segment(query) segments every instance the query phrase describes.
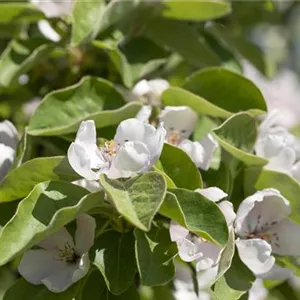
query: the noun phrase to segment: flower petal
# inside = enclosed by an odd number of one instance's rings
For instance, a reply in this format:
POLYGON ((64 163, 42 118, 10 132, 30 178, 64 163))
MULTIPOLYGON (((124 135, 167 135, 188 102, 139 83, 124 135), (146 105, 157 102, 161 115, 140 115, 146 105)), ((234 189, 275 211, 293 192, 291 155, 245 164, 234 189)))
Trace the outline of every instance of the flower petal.
POLYGON ((202 146, 204 150, 203 161, 199 166, 201 169, 205 170, 209 169, 213 155, 215 151, 218 146, 218 144, 211 134, 208 134, 199 141, 199 142, 202 146))
POLYGON ((296 160, 296 155, 295 151, 291 148, 290 147, 286 147, 279 151, 278 155, 269 158, 269 162, 265 167, 266 169, 286 173, 290 173, 294 164, 296 160))
POLYGON ((292 171, 291 175, 299 182, 300 182, 300 161, 299 161, 292 167, 292 171))
POLYGON ((256 275, 265 273, 269 271, 273 266, 275 262, 275 258, 271 254, 272 249, 270 245, 265 241, 261 239, 247 239, 249 240, 236 239, 236 244, 240 258, 245 265, 256 275))
POLYGON ((41 284, 42 280, 54 272, 55 271, 64 269, 64 263, 54 258, 55 253, 41 249, 36 250, 30 250, 25 252, 18 268, 19 273, 28 281, 34 284, 41 284))
POLYGON ((200 238, 196 237, 192 237, 190 234, 189 236, 177 242, 178 252, 179 257, 184 261, 189 262, 196 260, 203 256, 202 252, 199 252, 196 243, 195 245, 195 240, 200 238))
POLYGON ((29 0, 38 7, 48 18, 60 17, 64 15, 68 15, 71 14, 73 7, 73 0, 66 0, 62 1, 50 0, 47 1, 43 0, 29 0))
POLYGON ((136 116, 136 120, 137 119, 140 121, 148 123, 152 112, 152 107, 149 105, 144 105, 139 111, 136 116))
POLYGON ((48 39, 52 41, 57 42, 61 40, 61 38, 59 34, 53 29, 48 21, 44 20, 40 20, 38 23, 38 27, 40 32, 48 39))
POLYGON ((141 97, 147 95, 150 91, 151 93, 151 88, 147 80, 144 79, 140 81, 133 87, 132 92, 135 95, 139 97, 141 97))
POLYGON ((88 252, 91 247, 93 246, 95 237, 96 222, 94 218, 86 214, 81 214, 83 215, 79 215, 76 219, 76 223, 77 225, 75 235, 75 242, 76 252, 82 255, 88 252))
POLYGON ((88 190, 93 193, 98 191, 102 190, 102 188, 98 181, 94 180, 91 180, 81 179, 79 180, 73 181, 72 183, 78 186, 80 186, 88 190))
POLYGON ((189 232, 189 230, 184 227, 173 221, 171 221, 169 230, 171 239, 171 241, 175 242, 180 241, 188 236, 189 232))
POLYGON ((267 300, 268 291, 264 286, 263 281, 260 279, 256 279, 253 283, 251 289, 250 287, 249 293, 248 300, 267 300))
POLYGON ((236 218, 236 215, 234 211, 233 204, 231 202, 227 201, 223 201, 218 204, 218 205, 222 212, 226 220, 228 227, 231 227, 233 224, 236 218))
POLYGON ((259 191, 245 199, 240 205, 238 209, 235 224, 236 233, 241 237, 247 237, 249 233, 258 232, 265 232, 272 224, 280 221, 287 217, 290 213, 291 209, 289 203, 280 193, 280 192, 274 189, 263 189, 265 190, 259 191))
POLYGON ((187 139, 195 129, 198 119, 198 115, 190 108, 186 106, 179 106, 175 107, 171 106, 166 106, 159 116, 161 122, 163 122, 165 127, 167 131, 171 131, 175 130, 179 132, 183 139, 187 139))
POLYGON ((214 202, 217 202, 228 196, 228 195, 219 188, 217 187, 208 187, 210 188, 200 189, 196 189, 195 191, 199 193, 206 198, 214 202))
POLYGON ((0 144, 0 154, 1 152, 0 161, 0 182, 3 179, 9 170, 14 159, 15 154, 15 150, 12 148, 3 144, 0 144))
POLYGON ((15 127, 10 121, 6 120, 2 122, 0 122, 0 143, 12 148, 12 149, 16 149, 18 142, 18 135, 17 131, 15 127))
POLYGON ((88 253, 85 253, 80 259, 79 264, 78 262, 78 267, 73 274, 72 279, 73 283, 77 282, 78 281, 82 278, 88 273, 90 266, 90 262, 88 253))
POLYGON ((140 142, 126 142, 118 151, 115 157, 113 158, 111 166, 107 174, 108 177, 113 179, 120 178, 125 178, 147 171, 150 167, 150 162, 151 158, 150 153, 148 149, 144 143, 140 142))
POLYGON ((266 280, 286 280, 292 276, 293 276, 294 272, 295 271, 285 268, 283 268, 275 264, 274 265, 268 272, 259 275, 258 278, 266 280))
POLYGON ((50 251, 56 251, 59 249, 64 249, 66 244, 70 245, 69 246, 74 248, 74 244, 72 236, 70 234, 65 227, 63 227, 53 234, 41 241, 38 245, 43 248, 50 251))
POLYGON ((293 222, 288 219, 285 219, 275 224, 269 229, 267 233, 270 234, 271 239, 272 251, 274 253, 281 255, 296 256, 300 256, 300 239, 298 238, 300 235, 300 225, 293 222))
POLYGON ((181 149, 188 155, 198 168, 204 165, 204 153, 205 151, 202 146, 199 142, 193 142, 187 139, 184 140, 177 146, 181 149))

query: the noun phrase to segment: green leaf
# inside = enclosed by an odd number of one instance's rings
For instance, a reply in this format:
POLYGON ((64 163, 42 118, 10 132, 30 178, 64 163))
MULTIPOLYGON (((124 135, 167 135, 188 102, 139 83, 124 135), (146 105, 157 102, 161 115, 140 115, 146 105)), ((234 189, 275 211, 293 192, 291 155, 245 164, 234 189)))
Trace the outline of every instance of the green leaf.
POLYGON ((226 1, 219 0, 215 1, 174 1, 164 0, 162 2, 163 8, 162 15, 167 18, 183 20, 198 21, 205 21, 221 17, 225 15, 230 13, 231 11, 230 3, 226 1))
POLYGON ((55 180, 74 181, 80 178, 73 170, 70 166, 66 157, 40 157, 26 162, 17 168, 8 173, 1 183, 0 188, 0 202, 7 202, 16 200, 25 197, 33 188, 36 184, 45 181, 51 180, 55 180))
POLYGON ((97 33, 98 24, 101 20, 103 12, 105 6, 104 1, 100 0, 96 1, 82 0, 79 1, 77 0, 74 5, 74 8, 72 12, 72 28, 71 45, 76 46, 84 42, 91 40, 96 37, 97 33), (87 15, 87 11, 89 12, 87 15))
POLYGON ((172 179, 165 173, 162 166, 160 168, 155 166, 151 169, 156 172, 157 172, 162 175, 165 179, 166 180, 167 188, 176 188, 176 186, 172 179))
POLYGON ((61 293, 55 293, 51 292, 43 285, 34 285, 28 282, 23 278, 16 281, 7 291, 4 296, 3 300, 71 300, 75 297, 79 290, 81 286, 81 281, 74 284, 67 290, 61 293))
POLYGON ((127 290, 132 285, 136 269, 134 250, 134 237, 132 232, 124 233, 120 233, 112 231, 109 231, 100 236, 95 243, 94 247, 96 252, 94 263, 101 272, 105 280, 107 286, 111 293, 117 295, 121 294, 127 290))
POLYGON ((138 293, 134 285, 130 286, 124 293, 119 295, 115 295, 111 294, 107 288, 104 280, 100 272, 96 271, 94 271, 89 277, 84 287, 80 296, 75 298, 77 299, 75 300, 140 300, 139 294, 138 293))
POLYGON ((142 230, 147 231, 150 229, 151 223, 154 217, 161 205, 165 196, 166 188, 166 183, 164 178, 161 174, 154 172, 149 172, 135 177, 124 182, 107 178, 104 174, 100 176, 100 183, 109 197, 114 203, 118 212, 122 215, 131 223, 142 230))
POLYGON ((92 77, 84 77, 80 82, 74 85, 51 93, 46 96, 33 115, 29 124, 28 133, 32 135, 59 135, 76 132, 80 123, 84 120, 91 119, 95 121, 97 129, 118 124, 123 120, 135 116, 141 107, 141 103, 132 102, 122 107, 125 102, 121 95, 118 93, 110 82, 103 79, 92 77))
POLYGON ((244 110, 249 110, 253 113, 260 114, 267 110, 266 104, 260 90, 248 79, 234 72, 221 68, 206 68, 190 76, 184 83, 183 88, 205 99, 215 105, 227 111, 235 113, 244 110))
POLYGON ((53 50, 53 46, 46 40, 38 38, 32 38, 27 40, 14 40, 10 43, 2 54, 0 58, 0 86, 7 87, 15 83, 20 75, 29 71, 32 67, 39 59, 44 58, 53 50))
POLYGON ((33 5, 29 3, 5 3, 1 2, 0 5, 0 23, 8 23, 17 22, 15 23, 23 22, 27 22, 36 21, 42 18, 43 18, 43 14, 33 5))
POLYGON ((265 158, 259 157, 251 153, 253 149, 256 140, 257 134, 257 128, 255 119, 248 113, 237 113, 228 119, 218 128, 214 129, 214 135, 221 146, 232 155, 236 158, 243 162, 247 165, 264 165, 269 162, 265 158))
POLYGON ((253 281, 255 280, 255 278, 251 271, 243 264, 239 257, 237 251, 233 258, 231 266, 229 270, 216 282, 214 292, 216 296, 223 300, 234 300, 238 299, 250 289, 253 281))
POLYGON ((104 198, 104 193, 102 192, 92 194, 88 194, 88 191, 78 186, 65 182, 48 181, 38 184, 26 198, 20 202, 16 213, 3 229, 1 233, 0 240, 1 255, 0 256, 0 265, 3 265, 26 250, 30 248, 74 219, 78 214, 83 213, 100 204, 104 198))
POLYGON ((165 284, 173 278, 175 273, 175 268, 173 262, 173 258, 177 253, 177 248, 176 244, 171 242, 170 237, 169 230, 165 227, 153 225, 150 231, 146 233, 138 229, 135 229, 134 233, 136 240, 135 248, 136 252, 137 263, 142 285, 149 286, 165 284))
POLYGON ((203 114, 215 117, 225 118, 230 117, 232 113, 221 108, 215 105, 203 98, 199 96, 181 88, 177 87, 171 87, 165 91, 162 96, 162 101, 165 106, 188 106, 192 108, 196 113, 203 114))
POLYGON ((199 35, 196 29, 182 22, 174 20, 169 20, 161 18, 152 18, 147 24, 144 29, 143 34, 159 45, 167 47, 181 55, 186 61, 196 66, 208 66, 217 65, 220 63, 220 59, 203 39, 199 35))
POLYGON ((273 188, 279 190, 284 197, 290 202, 291 208, 291 214, 290 218, 300 224, 300 202, 298 196, 300 192, 300 185, 295 179, 284 173, 263 169, 256 168, 252 168, 248 168, 245 170, 244 183, 244 188, 246 188, 246 194, 249 195, 256 191, 254 190, 259 190, 267 188, 273 188))
POLYGON ((192 190, 202 187, 202 180, 201 175, 199 171, 194 163, 191 159, 184 151, 177 147, 169 144, 165 143, 160 157, 160 161, 165 172, 173 181, 177 187, 184 188, 192 190))
POLYGON ((189 229, 191 231, 218 244, 223 247, 226 246, 228 239, 228 229, 226 221, 223 214, 217 205, 213 202, 207 199, 197 192, 190 191, 183 189, 170 189, 170 192, 168 192, 159 213, 173 220, 189 229))

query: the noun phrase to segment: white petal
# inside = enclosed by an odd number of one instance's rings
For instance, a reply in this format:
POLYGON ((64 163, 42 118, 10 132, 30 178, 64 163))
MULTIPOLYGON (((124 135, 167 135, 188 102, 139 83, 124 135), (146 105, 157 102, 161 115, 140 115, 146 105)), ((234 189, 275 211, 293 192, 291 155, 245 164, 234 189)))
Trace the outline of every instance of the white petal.
POLYGON ((54 17, 58 17, 71 14, 73 7, 73 0, 63 0, 65 1, 50 0, 44 1, 46 0, 31 0, 31 2, 37 6, 46 16, 50 18, 54 17))
POLYGON ((279 152, 277 156, 274 156, 269 159, 269 163, 265 166, 266 169, 286 173, 290 173, 294 164, 296 160, 296 154, 294 150, 291 148, 288 147, 284 148, 279 152))
POLYGON ((278 125, 280 117, 280 113, 278 110, 274 109, 266 114, 263 121, 261 123, 259 127, 259 131, 262 132, 268 132, 273 126, 278 125))
POLYGON ((187 139, 184 140, 177 146, 181 149, 188 155, 198 168, 204 165, 204 153, 205 151, 202 146, 199 142, 193 142, 187 139))
POLYGON ((299 182, 300 182, 300 161, 299 161, 292 167, 292 171, 291 175, 299 182))
POLYGON ((57 42, 61 40, 61 38, 59 34, 53 29, 48 21, 44 20, 40 20, 38 23, 38 27, 41 33, 47 38, 52 41, 57 42))
POLYGON ((274 189, 263 189, 265 190, 259 191, 245 199, 240 205, 238 209, 235 223, 236 233, 241 237, 247 237, 248 233, 259 232, 264 232, 271 226, 273 222, 278 222, 282 220, 287 217, 290 213, 291 209, 289 203, 280 193, 280 192, 274 189))
POLYGON ((197 124, 198 119, 198 115, 190 108, 186 106, 179 106, 175 107, 171 106, 166 106, 159 116, 161 122, 163 122, 165 127, 167 131, 171 131, 176 130, 181 134, 183 139, 188 138, 194 130, 197 124))
POLYGON ((73 143, 69 147, 67 155, 69 163, 76 173, 88 180, 98 180, 98 173, 93 171, 92 169, 90 156, 89 155, 86 151, 84 147, 79 144, 73 143))
POLYGON ((47 251, 40 249, 35 250, 30 250, 25 252, 19 265, 18 270, 23 277, 28 281, 34 284, 40 284, 43 279, 47 277, 55 271, 64 269, 64 265, 65 264, 54 258, 54 252, 47 251))
POLYGON ((16 149, 18 142, 18 135, 17 131, 15 127, 10 121, 6 120, 2 122, 0 122, 0 144, 3 144, 12 148, 12 149, 16 149))
POLYGON ((195 191, 199 193, 206 198, 214 202, 217 202, 228 196, 227 194, 217 187, 208 187, 210 188, 200 189, 196 189, 195 191))
MULTIPOLYGON (((65 264, 64 268, 56 272, 54 272, 42 280, 42 283, 51 291, 55 293, 60 293, 66 290, 74 283, 73 279, 73 275, 79 267, 75 264, 65 264)), ((85 276, 83 274, 83 276, 81 278, 85 276)))
POLYGON ((188 236, 189 232, 189 230, 184 227, 173 221, 171 221, 169 230, 171 239, 171 241, 175 242, 180 241, 188 236))
POLYGON ((299 240, 300 232, 300 225, 293 222, 288 219, 284 219, 271 227, 267 232, 271 238, 272 252, 280 255, 295 256, 300 256, 300 238, 299 240))
POLYGON ((88 273, 90 266, 90 262, 88 253, 85 253, 80 259, 79 264, 78 262, 78 267, 73 274, 72 279, 73 283, 77 282, 78 281, 82 278, 88 273))
POLYGON ((183 261, 190 262, 198 259, 203 256, 202 252, 198 251, 197 245, 195 244, 195 240, 200 239, 197 237, 193 237, 190 235, 186 238, 182 239, 182 240, 177 242, 178 252, 179 256, 183 261))
POLYGON ((41 247, 47 250, 52 251, 57 251, 57 249, 64 249, 66 244, 74 248, 74 244, 72 236, 70 234, 65 227, 60 228, 58 231, 46 238, 38 244, 41 247))
POLYGON ((107 174, 108 178, 126 178, 149 170, 151 157, 150 153, 147 147, 144 143, 140 142, 126 142, 118 151, 115 157, 113 158, 111 166, 107 174))
POLYGON ((210 242, 206 241, 204 242, 199 239, 197 243, 197 251, 202 253, 203 255, 202 257, 197 260, 196 268, 197 272, 211 268, 217 265, 220 259, 221 251, 222 249, 218 246, 210 242))
POLYGON ((148 85, 148 81, 144 79, 144 80, 139 81, 133 88, 132 91, 133 94, 139 97, 140 97, 147 95, 150 91, 151 93, 151 88, 149 84, 148 85))
POLYGON ((234 211, 233 204, 231 202, 227 201, 223 201, 218 204, 218 205, 221 210, 222 211, 227 223, 228 227, 231 227, 235 221, 236 215, 234 211))
POLYGON ((283 268, 275 264, 274 265, 268 272, 259 275, 258 278, 266 280, 286 280, 291 277, 294 273, 294 271, 286 268, 283 268))
POLYGON ((152 107, 149 105, 144 105, 139 111, 136 116, 136 119, 140 120, 140 121, 148 123, 152 112, 152 107))
POLYGON ((261 239, 251 239, 245 240, 237 239, 236 244, 240 258, 245 265, 256 275, 268 272, 273 266, 275 262, 275 258, 271 254, 272 249, 270 245, 265 241, 261 239))
POLYGON ((94 180, 91 180, 82 179, 74 181, 72 183, 78 186, 80 186, 88 190, 93 193, 94 192, 96 192, 102 190, 102 188, 98 181, 94 180))
POLYGON ((0 159, 0 182, 3 179, 9 170, 14 159, 15 154, 15 150, 12 148, 3 144, 0 144, 0 154, 1 152, 0 159))
POLYGON ((268 292, 268 290, 264 287, 263 282, 261 279, 256 279, 252 285, 252 286, 249 291, 249 293, 248 300, 267 300, 268 292))
POLYGON ((199 143, 201 144, 204 150, 203 161, 199 166, 200 168, 204 170, 208 170, 210 166, 213 155, 215 151, 218 146, 218 144, 215 140, 211 134, 209 134, 207 135, 201 139, 199 143))
POLYGON ((75 234, 75 242, 76 252, 83 255, 83 254, 87 253, 94 243, 95 236, 96 222, 94 218, 86 214, 81 214, 83 215, 79 215, 76 219, 76 222, 77 226, 75 234))
POLYGON ((199 289, 205 289, 210 287, 215 281, 216 277, 218 273, 218 264, 217 266, 201 271, 197 274, 198 283, 199 289))

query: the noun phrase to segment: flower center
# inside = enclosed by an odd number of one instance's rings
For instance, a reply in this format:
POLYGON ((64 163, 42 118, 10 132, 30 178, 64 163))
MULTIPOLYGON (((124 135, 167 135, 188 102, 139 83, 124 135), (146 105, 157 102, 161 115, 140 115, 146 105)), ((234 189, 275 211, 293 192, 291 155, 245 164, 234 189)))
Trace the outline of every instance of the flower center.
POLYGON ((269 242, 271 241, 271 237, 270 234, 266 233, 250 233, 247 235, 247 239, 252 239, 256 238, 265 240, 265 241, 269 242))
POLYGON ((175 130, 171 130, 169 131, 168 131, 166 139, 168 143, 173 145, 177 145, 181 142, 182 138, 181 133, 179 131, 175 130))
POLYGON ((76 253, 74 248, 67 243, 66 242, 63 249, 59 249, 55 258, 58 260, 59 260, 66 263, 76 263, 76 262, 79 257, 76 253))
POLYGON ((120 144, 115 142, 116 141, 112 140, 104 143, 105 144, 100 147, 100 150, 104 158, 107 162, 111 162, 112 158, 116 155, 120 147, 120 144))

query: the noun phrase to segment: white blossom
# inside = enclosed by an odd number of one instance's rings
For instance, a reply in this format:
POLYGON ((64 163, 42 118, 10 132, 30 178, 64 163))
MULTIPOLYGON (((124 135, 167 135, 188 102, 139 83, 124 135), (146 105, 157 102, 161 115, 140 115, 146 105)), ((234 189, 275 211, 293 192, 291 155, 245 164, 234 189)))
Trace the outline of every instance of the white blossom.
POLYGON ((272 189, 264 189, 245 199, 239 206, 235 223, 235 231, 237 236, 236 245, 241 259, 248 268, 257 276, 262 276, 273 268, 276 260, 272 254, 285 255, 300 255, 300 241, 297 237, 300 233, 300 226, 288 219, 291 212, 289 201, 282 196, 279 191, 272 189))
MULTIPOLYGON (((222 250, 223 249, 219 246, 210 242, 191 232, 189 230, 173 221, 171 221, 170 228, 170 232, 171 240, 177 243, 178 251, 179 256, 182 260, 187 262, 196 261, 196 271, 202 271, 216 266, 219 262, 222 250)), ((214 187, 204 189, 197 189, 196 192, 198 192, 208 199, 214 202, 217 202, 228 196, 228 195, 218 188, 214 187)), ((218 204, 224 215, 226 219, 228 226, 231 227, 235 219, 235 215, 232 204, 228 201, 223 201, 218 204)))
POLYGON ((10 168, 15 156, 15 151, 17 146, 18 140, 18 135, 17 131, 15 127, 10 121, 6 120, 2 122, 0 122, 0 154, 1 152, 0 161, 0 181, 2 180, 7 173, 9 169, 10 168))
POLYGON ((204 170, 208 169, 210 165, 214 152, 217 147, 217 143, 214 139, 210 133, 204 137, 199 141, 192 141, 188 139, 195 129, 198 119, 198 115, 190 108, 186 106, 179 106, 175 107, 167 106, 161 113, 159 119, 164 125, 167 131, 166 141, 169 143, 178 147, 187 153, 196 165, 198 167, 204 170))
POLYGON ((29 0, 44 13, 46 17, 51 18, 60 17, 65 15, 69 15, 72 13, 74 2, 73 4, 73 0, 29 0))
POLYGON ((115 136, 112 141, 105 142, 102 146, 98 147, 96 140, 96 130, 94 121, 90 120, 82 122, 76 136, 75 142, 72 143, 68 151, 68 160, 73 169, 81 176, 88 180, 98 180, 101 173, 105 173, 110 178, 124 178, 148 171, 154 165, 161 153, 166 133, 164 129, 161 125, 156 129, 151 125, 145 123, 133 118, 122 121, 119 125, 115 136))
POLYGON ((28 281, 35 285, 44 284, 50 291, 58 293, 66 290, 73 284, 85 276, 88 272, 90 267, 90 263, 88 251, 93 246, 96 224, 94 218, 88 215, 84 214, 77 217, 76 221, 77 227, 74 240, 65 227, 62 228, 55 233, 39 243, 40 249, 32 249, 25 252, 18 269, 21 275, 28 281))
POLYGON ((55 31, 47 20, 41 20, 37 23, 40 31, 46 38, 54 42, 57 42, 61 40, 61 38, 59 34, 55 31))

